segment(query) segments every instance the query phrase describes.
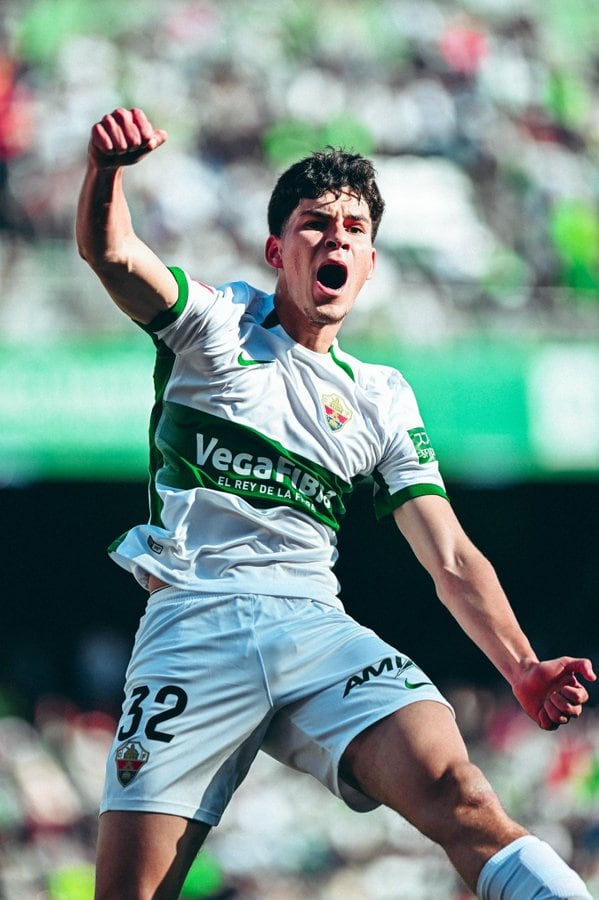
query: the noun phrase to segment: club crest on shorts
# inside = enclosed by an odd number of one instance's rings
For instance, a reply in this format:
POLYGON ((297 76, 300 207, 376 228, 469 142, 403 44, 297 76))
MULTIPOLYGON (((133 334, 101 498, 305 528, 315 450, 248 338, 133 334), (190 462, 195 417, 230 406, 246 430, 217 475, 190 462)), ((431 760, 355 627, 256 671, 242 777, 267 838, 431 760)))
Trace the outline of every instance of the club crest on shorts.
POLYGON ((150 754, 141 744, 139 741, 129 741, 116 748, 115 757, 117 772, 117 777, 121 785, 125 787, 131 783, 148 759, 150 754))
POLYGON ((346 401, 338 395, 334 394, 328 394, 321 397, 327 423, 332 432, 339 432, 353 417, 353 412, 346 401))

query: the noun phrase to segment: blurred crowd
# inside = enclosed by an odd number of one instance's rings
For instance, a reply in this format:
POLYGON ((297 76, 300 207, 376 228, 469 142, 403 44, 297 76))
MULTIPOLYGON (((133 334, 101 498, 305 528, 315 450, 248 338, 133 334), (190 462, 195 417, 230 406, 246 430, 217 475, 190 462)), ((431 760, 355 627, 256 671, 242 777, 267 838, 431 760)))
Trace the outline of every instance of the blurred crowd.
MULTIPOLYGON (((262 261, 268 195, 279 171, 302 154, 333 143, 374 157, 388 207, 378 240, 379 270, 347 325, 348 334, 367 339, 428 344, 468 335, 590 338, 599 335, 599 178, 599 8, 591 0, 249 0, 5 0, 0 6, 0 343, 59 340, 70 335, 115 333, 128 327, 76 254, 73 221, 90 126, 116 106, 140 106, 171 136, 166 146, 127 174, 137 230, 169 261, 214 284, 236 276, 267 288, 273 277, 262 261)), ((440 854, 405 823, 382 809, 363 817, 352 814, 315 784, 262 756, 189 876, 184 896, 268 900, 465 900, 469 898, 440 854)), ((87 900, 92 897, 94 841, 104 762, 115 724, 112 711, 78 708, 71 699, 40 696, 33 716, 21 717, 8 701, 0 711, 0 900, 87 900)), ((451 695, 473 753, 516 818, 549 840, 580 869, 599 898, 599 717, 592 708, 581 722, 550 736, 539 732, 506 699, 466 686, 451 695)))
MULTIPOLYGON (((182 898, 224 900, 472 900, 441 851, 395 814, 382 808, 363 815, 351 812, 309 777, 289 771, 262 753, 235 797, 221 824, 214 829, 189 875, 182 898)), ((93 900, 93 852, 103 771, 115 724, 112 716, 103 711, 82 711, 65 698, 40 697, 32 723, 8 713, 0 719, 0 896, 5 900, 93 900)), ((468 686, 447 690, 475 761, 483 767, 508 809, 525 825, 550 843, 584 875, 594 896, 599 897, 599 718, 595 710, 587 711, 586 718, 556 733, 543 733, 517 709, 514 699, 468 686)))
POLYGON ((379 241, 380 269, 348 327, 359 336, 427 343, 471 333, 586 336, 598 332, 599 228, 596 163, 599 147, 599 10, 590 0, 380 0, 186 0, 85 3, 81 0, 5 0, 0 9, 0 329, 5 339, 22 340, 126 328, 76 254, 72 239, 74 211, 91 124, 118 105, 144 107, 156 124, 169 130, 170 144, 129 174, 137 228, 169 262, 181 264, 206 281, 218 283, 234 275, 267 286, 273 279, 262 261, 266 202, 276 174, 299 155, 332 143, 374 156, 388 207, 379 241))

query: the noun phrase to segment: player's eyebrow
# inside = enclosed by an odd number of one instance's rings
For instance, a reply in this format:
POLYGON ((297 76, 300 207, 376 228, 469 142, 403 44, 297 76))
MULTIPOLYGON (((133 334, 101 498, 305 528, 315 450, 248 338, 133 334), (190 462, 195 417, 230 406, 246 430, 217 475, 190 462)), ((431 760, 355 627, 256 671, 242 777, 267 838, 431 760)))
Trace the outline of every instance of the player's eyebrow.
MULTIPOLYGON (((312 207, 301 211, 301 218, 310 217, 319 218, 323 220, 328 220, 335 217, 333 214, 326 211, 325 209, 317 207, 312 207)), ((370 217, 362 212, 354 212, 350 211, 343 217, 346 219, 351 219, 352 221, 359 222, 370 223, 370 217)))

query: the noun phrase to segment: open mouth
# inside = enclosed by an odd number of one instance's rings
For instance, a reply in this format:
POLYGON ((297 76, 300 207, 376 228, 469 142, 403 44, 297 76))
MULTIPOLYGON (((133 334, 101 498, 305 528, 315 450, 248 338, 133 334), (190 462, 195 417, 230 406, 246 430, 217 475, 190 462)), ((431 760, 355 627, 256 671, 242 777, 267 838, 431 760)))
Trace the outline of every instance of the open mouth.
POLYGON ((343 265, 334 263, 328 263, 323 265, 318 269, 317 276, 318 282, 326 288, 337 290, 343 286, 347 279, 347 270, 343 265))

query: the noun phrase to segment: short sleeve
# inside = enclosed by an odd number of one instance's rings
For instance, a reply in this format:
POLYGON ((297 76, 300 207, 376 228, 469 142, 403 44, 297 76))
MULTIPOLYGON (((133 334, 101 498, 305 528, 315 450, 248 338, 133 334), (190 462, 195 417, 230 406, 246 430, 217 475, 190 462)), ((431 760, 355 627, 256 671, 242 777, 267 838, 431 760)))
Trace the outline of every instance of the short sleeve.
POLYGON ((143 328, 177 355, 196 348, 213 349, 221 342, 226 342, 231 334, 236 333, 240 317, 245 309, 249 286, 241 283, 216 288, 191 279, 187 273, 181 269, 173 267, 171 270, 178 283, 179 291, 177 300, 173 307, 160 313, 154 320, 143 328))
POLYGON ((375 485, 374 502, 377 519, 391 513, 409 499, 428 494, 435 494, 448 498, 436 454, 421 416, 414 393, 409 385, 398 372, 394 371, 389 380, 389 405, 385 413, 386 419, 387 439, 384 453, 374 472, 375 485))

